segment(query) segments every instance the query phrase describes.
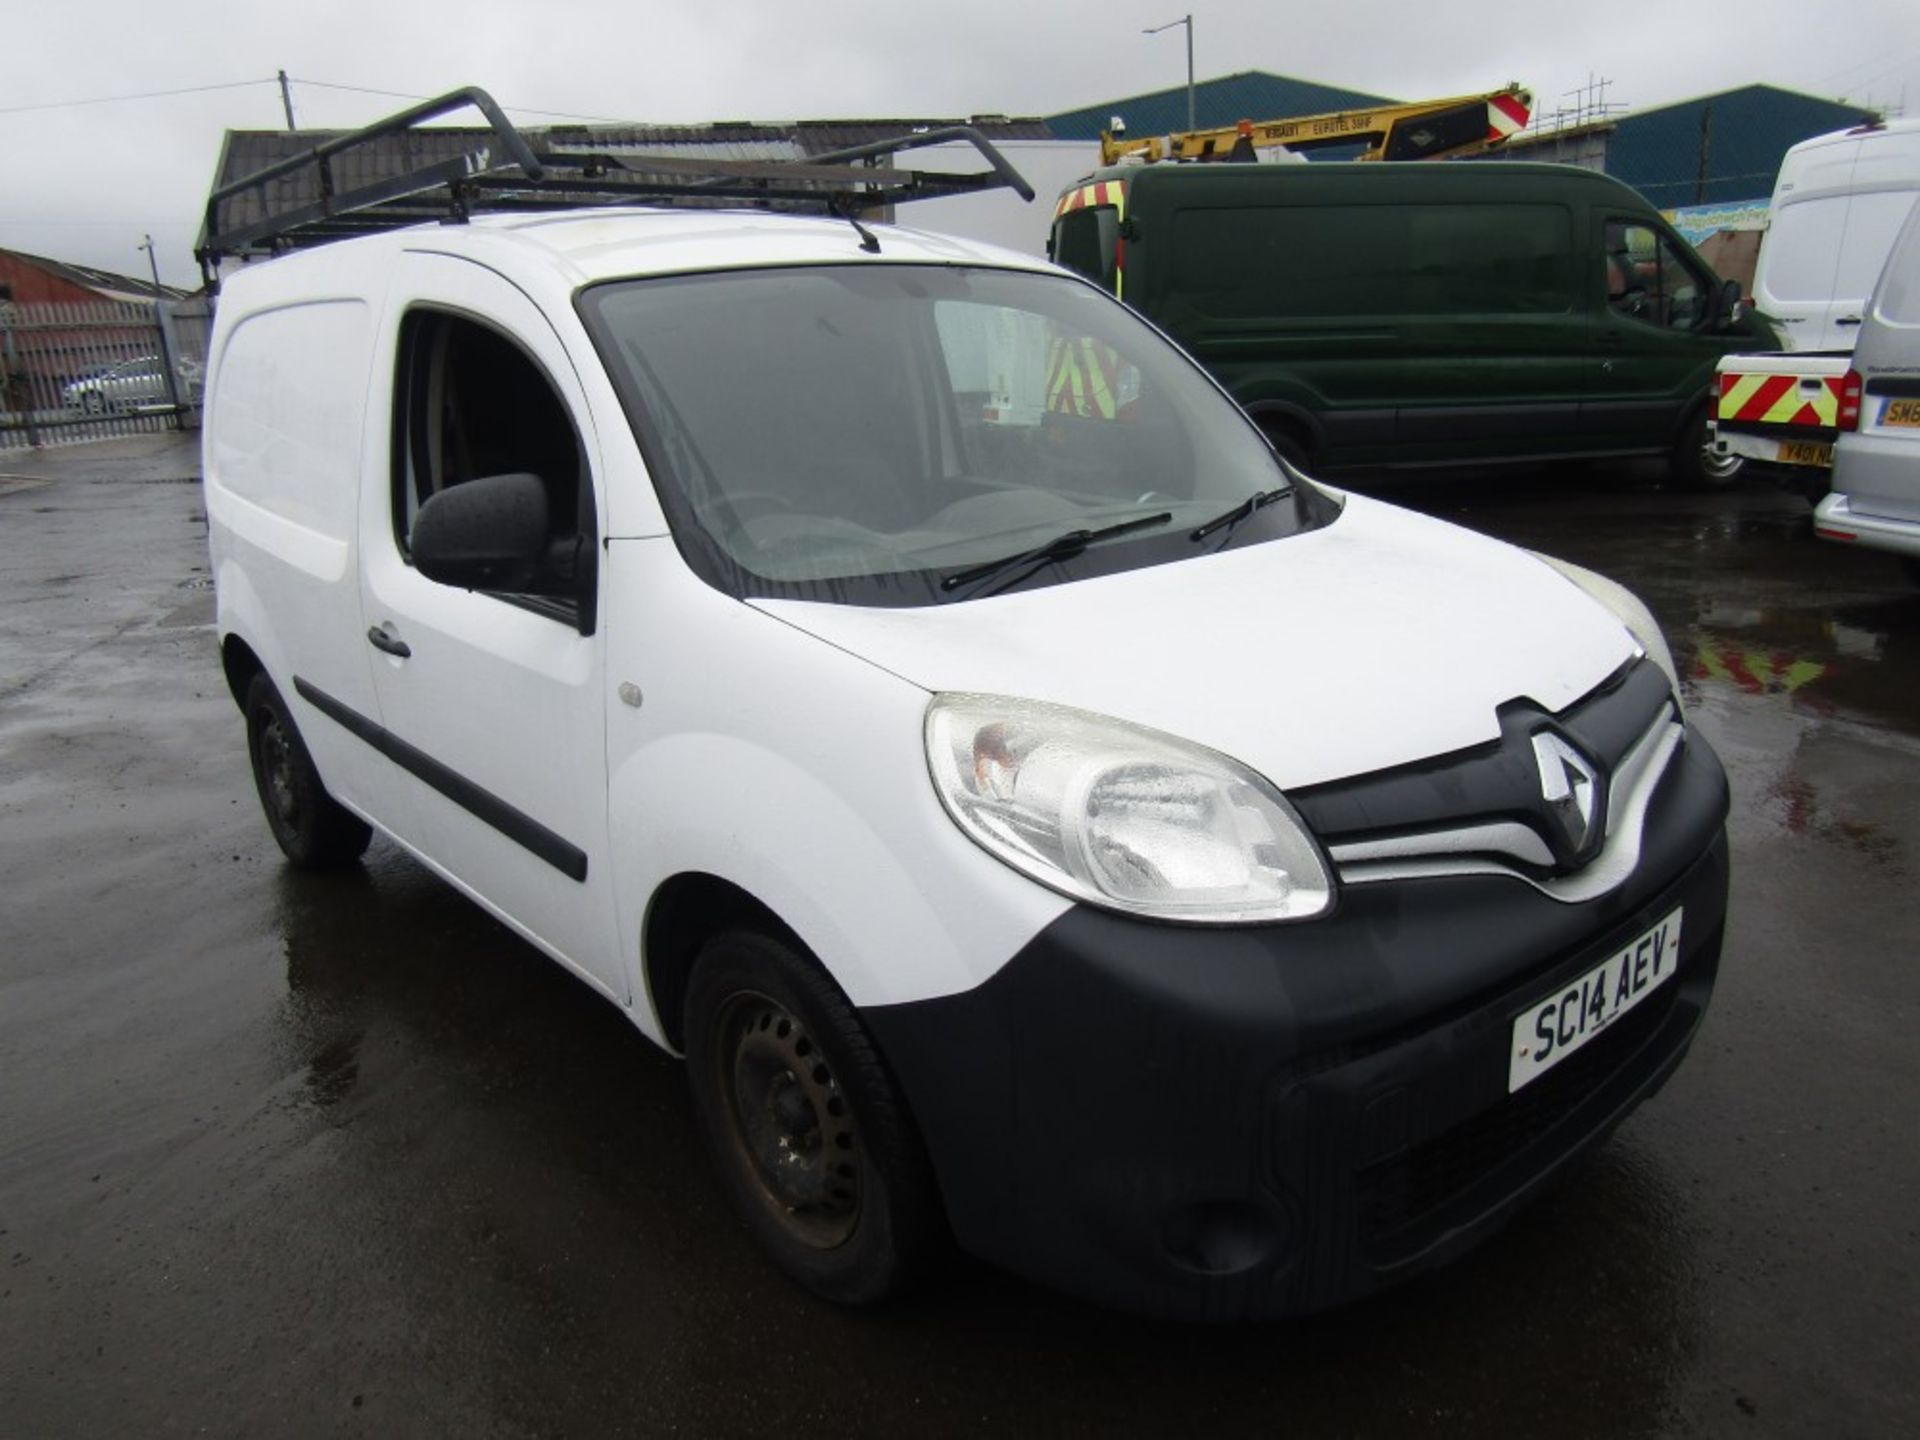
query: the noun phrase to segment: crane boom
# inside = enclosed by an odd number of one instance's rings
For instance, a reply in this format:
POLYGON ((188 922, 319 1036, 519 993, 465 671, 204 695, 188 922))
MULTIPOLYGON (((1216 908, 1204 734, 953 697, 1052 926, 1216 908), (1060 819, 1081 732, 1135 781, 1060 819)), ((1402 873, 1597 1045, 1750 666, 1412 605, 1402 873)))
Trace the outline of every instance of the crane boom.
POLYGON ((1515 83, 1495 92, 1415 103, 1351 109, 1319 115, 1259 121, 1241 120, 1237 125, 1132 139, 1110 131, 1102 131, 1102 163, 1109 165, 1131 157, 1150 163, 1165 159, 1192 161, 1253 160, 1256 149, 1277 147, 1295 151, 1362 142, 1369 146, 1362 160, 1422 160, 1469 154, 1498 145, 1525 126, 1531 113, 1532 93, 1515 83))

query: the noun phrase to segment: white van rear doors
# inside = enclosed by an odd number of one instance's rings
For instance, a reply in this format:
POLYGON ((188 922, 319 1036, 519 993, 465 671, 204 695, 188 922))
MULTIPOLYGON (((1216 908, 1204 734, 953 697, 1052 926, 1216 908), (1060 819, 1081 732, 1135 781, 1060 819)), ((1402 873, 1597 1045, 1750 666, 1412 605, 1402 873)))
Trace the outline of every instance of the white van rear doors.
POLYGON ((1795 146, 1785 157, 1774 191, 1771 217, 1755 282, 1755 300, 1762 312, 1778 322, 1788 350, 1850 351, 1856 343, 1865 305, 1901 225, 1920 190, 1920 127, 1895 123, 1887 129, 1836 134, 1795 146))

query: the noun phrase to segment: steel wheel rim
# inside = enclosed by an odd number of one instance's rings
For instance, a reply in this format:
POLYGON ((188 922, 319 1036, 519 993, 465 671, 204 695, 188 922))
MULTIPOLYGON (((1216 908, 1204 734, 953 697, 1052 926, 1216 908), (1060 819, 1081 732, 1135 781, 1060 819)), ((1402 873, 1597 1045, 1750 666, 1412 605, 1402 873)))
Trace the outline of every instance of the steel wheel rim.
POLYGON ((852 1111, 827 1060, 801 1021, 779 1002, 759 992, 741 992, 728 1001, 720 1020, 715 1060, 733 1151, 763 1206, 790 1236, 813 1249, 828 1250, 845 1243, 854 1233, 862 1211, 859 1142, 852 1111))
POLYGON ((299 812, 298 800, 293 781, 291 749, 287 735, 275 716, 269 713, 261 721, 259 736, 260 764, 269 803, 276 817, 290 828, 296 825, 299 812))
POLYGON ((1740 470, 1744 462, 1744 457, 1737 455, 1721 455, 1717 453, 1711 440, 1704 440, 1701 447, 1701 466, 1704 473, 1711 479, 1728 479, 1740 470))

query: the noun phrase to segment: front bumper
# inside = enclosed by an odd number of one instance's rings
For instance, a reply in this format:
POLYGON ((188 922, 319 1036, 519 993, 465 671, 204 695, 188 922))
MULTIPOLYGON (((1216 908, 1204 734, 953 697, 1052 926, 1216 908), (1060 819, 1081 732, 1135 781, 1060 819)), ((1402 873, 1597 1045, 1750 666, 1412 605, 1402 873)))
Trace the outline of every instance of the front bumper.
POLYGON ((1298 1313, 1357 1299, 1467 1249, 1664 1082, 1683 1056, 1707 1006, 1721 949, 1728 878, 1725 777, 1710 748, 1694 733, 1658 785, 1639 867, 1615 892, 1578 905, 1559 902, 1514 879, 1477 875, 1348 886, 1336 915, 1316 922, 1216 930, 1156 925, 1080 907, 1061 917, 983 986, 960 995, 864 1012, 921 1123, 960 1243, 983 1258, 1106 1304, 1178 1318, 1224 1320, 1298 1313), (1510 1097, 1506 1091, 1512 1019, 1679 906, 1686 907, 1678 976, 1565 1062, 1510 1097))

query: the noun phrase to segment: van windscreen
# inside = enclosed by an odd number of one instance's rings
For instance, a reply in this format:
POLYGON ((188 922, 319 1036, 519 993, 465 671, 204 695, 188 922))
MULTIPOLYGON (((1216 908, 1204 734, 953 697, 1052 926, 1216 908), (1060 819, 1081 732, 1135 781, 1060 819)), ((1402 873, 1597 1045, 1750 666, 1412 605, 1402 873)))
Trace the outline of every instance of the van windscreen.
MULTIPOLYGON (((1188 359, 1124 307, 1073 280, 1031 272, 882 263, 796 267, 610 283, 582 292, 581 308, 625 401, 683 555, 708 580, 729 591, 885 605, 935 604, 962 597, 940 580, 1080 530, 1097 530, 1149 514, 1167 517, 1018 581, 1045 584, 1207 553, 1190 531, 1245 498, 1290 482, 1259 435, 1188 359)), ((1287 535, 1324 513, 1304 483, 1294 504, 1266 506, 1231 534, 1235 545, 1287 535)))

